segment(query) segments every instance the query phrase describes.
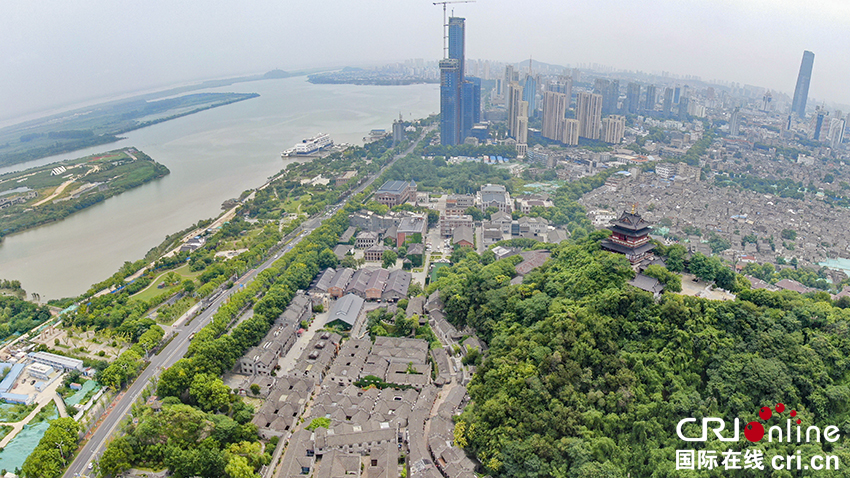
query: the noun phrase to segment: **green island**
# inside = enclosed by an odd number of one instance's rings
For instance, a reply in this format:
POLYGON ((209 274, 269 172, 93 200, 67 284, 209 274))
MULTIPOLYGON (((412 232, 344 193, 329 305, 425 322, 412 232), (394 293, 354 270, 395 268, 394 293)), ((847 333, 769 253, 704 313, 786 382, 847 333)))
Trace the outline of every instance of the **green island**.
POLYGON ((132 147, 33 168, 0 176, 0 237, 61 219, 118 194, 169 174, 168 168, 154 161, 144 153, 132 147))
POLYGON ((143 96, 120 101, 107 103, 21 123, 0 129, 0 166, 6 166, 89 147, 110 143, 123 139, 120 135, 124 133, 213 108, 257 97, 257 93, 194 93, 171 98, 157 99, 143 96))

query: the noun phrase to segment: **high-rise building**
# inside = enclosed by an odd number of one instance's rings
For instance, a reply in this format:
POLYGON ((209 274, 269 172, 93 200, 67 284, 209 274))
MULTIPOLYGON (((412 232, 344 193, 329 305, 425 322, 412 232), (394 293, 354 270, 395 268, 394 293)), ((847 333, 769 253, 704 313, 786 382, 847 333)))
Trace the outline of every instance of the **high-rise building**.
POLYGON ((677 86, 674 88, 673 101, 674 104, 678 104, 680 100, 681 94, 681 87, 677 86))
POLYGON ((399 114, 399 118, 393 122, 392 129, 393 147, 404 140, 404 126, 401 113, 399 114))
POLYGON ((582 92, 577 95, 576 108, 576 118, 579 122, 579 136, 591 139, 599 139, 601 131, 602 100, 602 95, 586 92, 582 92))
POLYGON ((520 112, 520 103, 522 102, 523 92, 523 88, 517 81, 512 81, 508 87, 508 92, 506 100, 507 108, 507 115, 508 135, 516 139, 517 129, 517 118, 520 112))
POLYGON ((519 110, 520 114, 517 118, 517 130, 515 138, 518 144, 527 144, 528 126, 528 103, 524 101, 521 101, 519 110))
POLYGON ((461 69, 459 60, 450 58, 439 61, 439 65, 441 73, 441 84, 440 88, 441 98, 441 109, 440 107, 441 119, 440 129, 441 137, 441 144, 446 145, 456 145, 462 142, 461 135, 461 87, 462 82, 461 69))
POLYGON ((507 97, 508 92, 507 90, 511 82, 515 81, 514 69, 513 65, 507 65, 505 69, 505 74, 503 84, 503 90, 499 93, 507 97))
POLYGON ((614 114, 617 110, 617 105, 619 97, 619 81, 615 80, 611 81, 600 78, 597 78, 594 83, 594 93, 599 94, 603 97, 602 113, 607 114, 614 114))
POLYGON ((730 136, 738 136, 740 127, 740 108, 735 108, 731 115, 730 122, 730 136))
POLYGON ((664 92, 664 96, 662 108, 662 113, 666 116, 670 116, 672 112, 673 97, 674 95, 673 88, 667 87, 664 92))
POLYGON ((625 117, 618 115, 612 115, 602 119, 602 140, 605 142, 615 144, 621 141, 625 132, 625 117))
POLYGON ((539 82, 539 78, 531 74, 528 74, 525 79, 523 91, 523 101, 528 102, 529 108, 529 116, 535 116, 535 111, 537 110, 536 97, 539 82))
POLYGON ((465 78, 466 70, 464 63, 465 59, 465 19, 458 17, 450 17, 448 24, 448 52, 449 58, 459 60, 460 64, 460 68, 461 78, 465 78))
POLYGON ((813 139, 817 141, 821 140, 821 133, 823 128, 824 120, 826 116, 826 112, 822 109, 818 109, 816 112, 815 126, 814 128, 813 139))
POLYGON ((567 94, 549 91, 545 91, 543 98, 543 111, 542 136, 549 139, 560 141, 559 132, 563 130, 566 119, 566 113, 569 107, 569 98, 567 94))
POLYGON ((843 138, 845 130, 845 120, 839 116, 830 120, 828 135, 828 140, 832 148, 836 148, 843 142, 843 138))
POLYGON ((648 85, 646 89, 646 98, 644 108, 644 110, 649 111, 653 111, 655 107, 656 101, 656 89, 655 85, 648 85))
POLYGON ((559 76, 557 80, 548 84, 546 89, 549 91, 560 93, 567 95, 569 101, 571 101, 572 91, 572 78, 568 76, 559 76))
POLYGON ((612 80, 609 86, 608 94, 603 98, 603 112, 606 114, 613 114, 618 112, 619 108, 619 97, 620 93, 619 84, 619 80, 612 80))
POLYGON ((799 71, 792 103, 792 112, 796 113, 801 118, 805 118, 805 113, 809 87, 811 79, 814 57, 814 53, 810 51, 804 51, 803 57, 799 71))
POLYGON ((441 144, 446 145, 454 145, 462 143, 471 130, 472 126, 478 121, 480 113, 480 80, 466 79, 465 74, 465 19, 458 17, 450 17, 448 27, 448 58, 440 61, 441 79, 441 144))
POLYGON ((461 94, 461 135, 458 142, 463 142, 470 132, 473 126, 480 121, 480 78, 469 77, 462 83, 461 94))
POLYGON ((678 116, 679 120, 683 121, 687 120, 688 111, 689 107, 689 96, 681 96, 679 101, 678 108, 678 116))
POLYGON ((563 122, 564 127, 562 132, 559 132, 559 141, 567 145, 573 146, 578 145, 579 140, 580 122, 576 119, 566 119, 564 123, 563 122))
POLYGON ((639 109, 639 101, 641 88, 639 83, 629 83, 627 88, 626 107, 628 113, 632 114, 636 114, 639 109))

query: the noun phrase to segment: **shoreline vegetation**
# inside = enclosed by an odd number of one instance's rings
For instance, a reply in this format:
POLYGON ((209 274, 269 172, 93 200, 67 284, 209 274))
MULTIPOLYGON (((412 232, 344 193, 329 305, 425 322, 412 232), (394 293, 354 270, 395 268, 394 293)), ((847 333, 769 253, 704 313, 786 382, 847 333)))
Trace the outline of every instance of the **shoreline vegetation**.
POLYGON ((22 171, 0 175, 0 245, 4 236, 63 219, 118 194, 163 177, 170 173, 169 169, 135 148, 130 147, 29 169, 22 171))

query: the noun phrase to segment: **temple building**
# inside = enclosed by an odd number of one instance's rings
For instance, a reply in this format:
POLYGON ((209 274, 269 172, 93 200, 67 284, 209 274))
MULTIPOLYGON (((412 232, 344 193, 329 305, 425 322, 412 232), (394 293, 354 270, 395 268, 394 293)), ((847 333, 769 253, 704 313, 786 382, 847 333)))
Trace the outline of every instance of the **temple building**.
POLYGON ((612 232, 611 236, 601 242, 602 248, 617 253, 624 254, 631 263, 635 264, 643 260, 647 255, 656 245, 650 243, 649 233, 651 224, 643 219, 636 212, 633 206, 631 213, 624 211, 616 221, 612 221, 610 228, 612 232))

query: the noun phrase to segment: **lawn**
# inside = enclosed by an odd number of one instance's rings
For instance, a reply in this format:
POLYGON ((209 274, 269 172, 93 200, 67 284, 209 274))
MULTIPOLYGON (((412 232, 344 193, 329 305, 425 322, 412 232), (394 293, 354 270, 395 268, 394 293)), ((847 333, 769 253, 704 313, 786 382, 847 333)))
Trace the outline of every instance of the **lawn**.
POLYGON ((194 280, 197 276, 201 274, 201 271, 190 271, 188 263, 178 268, 160 273, 151 283, 148 287, 132 296, 132 298, 147 301, 164 294, 170 295, 176 292, 182 286, 178 285, 161 289, 156 286, 162 281, 162 277, 171 272, 173 272, 181 277, 183 280, 190 279, 194 280))

